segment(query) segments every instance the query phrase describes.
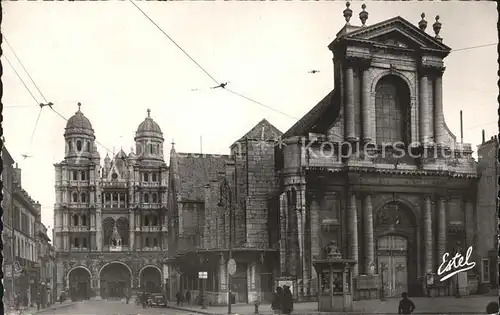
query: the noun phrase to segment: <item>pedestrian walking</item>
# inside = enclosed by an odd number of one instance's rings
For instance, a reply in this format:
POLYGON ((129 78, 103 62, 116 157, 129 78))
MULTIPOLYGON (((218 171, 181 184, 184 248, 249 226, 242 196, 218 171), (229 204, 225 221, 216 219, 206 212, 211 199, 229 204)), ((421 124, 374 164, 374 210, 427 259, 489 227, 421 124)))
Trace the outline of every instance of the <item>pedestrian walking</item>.
POLYGON ((486 314, 491 315, 495 315, 499 314, 499 303, 494 301, 488 304, 486 308, 486 314))
POLYGON ((275 293, 273 293, 273 298, 271 306, 272 310, 273 310, 274 314, 279 315, 277 314, 282 314, 283 293, 283 288, 279 286, 278 286, 275 293))
POLYGON ((186 290, 185 297, 186 302, 189 306, 190 303, 191 297, 190 291, 188 290, 186 290))
POLYGON ((409 299, 408 300, 408 296, 406 292, 403 292, 402 294, 402 298, 399 303, 398 312, 398 314, 403 315, 408 315, 412 313, 415 309, 415 306, 413 302, 409 299))
POLYGON ((181 291, 178 291, 176 295, 176 298, 177 306, 181 306, 182 305, 182 301, 183 297, 181 291))
POLYGON ((293 310, 293 298, 292 294, 290 290, 290 286, 284 284, 283 289, 282 308, 282 314, 291 314, 293 310))

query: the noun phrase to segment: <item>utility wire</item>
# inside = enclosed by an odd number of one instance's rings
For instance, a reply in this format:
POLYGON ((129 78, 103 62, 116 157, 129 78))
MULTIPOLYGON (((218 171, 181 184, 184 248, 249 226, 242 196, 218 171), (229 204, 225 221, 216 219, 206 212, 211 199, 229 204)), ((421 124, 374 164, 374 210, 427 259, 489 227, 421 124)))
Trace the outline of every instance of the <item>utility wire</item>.
POLYGON ((152 23, 175 45, 193 62, 211 79, 218 85, 221 84, 212 76, 196 61, 181 47, 167 34, 164 30, 147 15, 140 7, 135 4, 133 0, 128 0, 152 23))
POLYGON ((35 87, 39 93, 42 97, 45 102, 48 103, 48 102, 44 95, 41 91, 38 86, 33 79, 25 67, 20 59, 15 52, 15 51, 11 45, 9 43, 5 35, 2 35, 4 40, 7 44, 13 53, 15 57, 18 61, 25 72, 28 76, 35 87))
POLYGON ((28 87, 13 65, 8 58, 4 55, 3 56, 7 61, 10 66, 13 70, 18 78, 22 83, 35 102, 37 106, 39 106, 39 102, 38 101, 34 95, 28 87))
POLYGON ((28 148, 32 148, 31 147, 34 137, 37 127, 41 114, 43 107, 41 107, 39 111, 38 116, 35 123, 34 128, 32 132, 28 148))
POLYGON ((452 49, 451 53, 452 52, 454 52, 467 50, 479 48, 491 46, 496 45, 498 45, 498 43, 490 43, 492 44, 487 44, 475 46, 465 47, 466 48, 452 49))

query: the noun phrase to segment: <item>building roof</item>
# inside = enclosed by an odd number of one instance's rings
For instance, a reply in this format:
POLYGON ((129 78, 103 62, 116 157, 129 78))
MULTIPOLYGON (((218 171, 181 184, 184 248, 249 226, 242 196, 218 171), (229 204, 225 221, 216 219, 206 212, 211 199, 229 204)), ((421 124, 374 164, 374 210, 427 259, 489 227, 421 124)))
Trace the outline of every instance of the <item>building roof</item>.
POLYGON ((333 90, 328 94, 315 106, 287 131, 283 136, 284 139, 296 136, 304 136, 311 132, 319 132, 324 131, 333 124, 338 117, 341 105, 339 94, 333 90))
POLYGON ((226 155, 198 154, 188 153, 176 153, 177 166, 178 166, 179 181, 178 196, 184 201, 204 201, 205 197, 204 186, 212 180, 217 178, 219 172, 225 171, 226 162, 230 157, 226 155))
POLYGON ((281 137, 283 133, 273 125, 265 119, 263 119, 249 131, 245 135, 235 142, 243 141, 247 139, 256 140, 275 140, 281 137))

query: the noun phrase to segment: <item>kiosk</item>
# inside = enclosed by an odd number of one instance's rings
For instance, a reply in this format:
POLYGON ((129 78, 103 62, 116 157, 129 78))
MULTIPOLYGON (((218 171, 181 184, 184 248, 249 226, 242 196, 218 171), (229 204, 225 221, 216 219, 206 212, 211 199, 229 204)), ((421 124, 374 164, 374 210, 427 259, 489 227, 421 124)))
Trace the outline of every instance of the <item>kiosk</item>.
POLYGON ((323 312, 346 311, 353 311, 352 285, 352 268, 357 263, 355 260, 343 259, 342 258, 335 241, 332 241, 324 248, 323 259, 314 261, 313 264, 318 275, 318 311, 323 312))

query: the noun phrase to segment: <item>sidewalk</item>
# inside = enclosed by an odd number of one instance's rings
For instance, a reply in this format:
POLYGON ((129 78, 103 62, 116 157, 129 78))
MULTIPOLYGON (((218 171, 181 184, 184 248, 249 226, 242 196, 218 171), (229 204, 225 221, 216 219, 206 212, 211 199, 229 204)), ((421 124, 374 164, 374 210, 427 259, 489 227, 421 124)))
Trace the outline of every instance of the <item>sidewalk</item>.
POLYGON ((66 301, 61 304, 57 303, 51 305, 51 306, 44 309, 37 310, 37 306, 23 309, 22 312, 17 311, 13 310, 7 308, 5 311, 5 314, 10 315, 16 315, 20 314, 25 315, 30 315, 41 314, 63 308, 69 307, 75 303, 70 301, 66 301))
MULTIPOLYGON (((450 297, 428 298, 410 298, 416 306, 414 314, 484 314, 487 304, 492 301, 497 301, 499 298, 492 296, 473 296, 460 298, 450 297)), ((298 315, 305 314, 310 315, 319 314, 347 314, 351 315, 360 314, 397 314, 399 299, 389 299, 385 301, 376 300, 358 301, 354 302, 353 312, 338 312, 334 313, 330 312, 326 313, 317 311, 317 302, 295 303, 292 315, 298 315)), ((192 305, 186 306, 178 306, 173 302, 169 302, 168 308, 193 312, 194 313, 210 315, 227 315, 227 306, 214 306, 203 309, 199 306, 192 305)), ((244 304, 232 305, 232 314, 245 315, 255 314, 254 309, 254 305, 244 304)), ((259 314, 268 315, 272 314, 269 304, 261 304, 259 307, 259 314)))

